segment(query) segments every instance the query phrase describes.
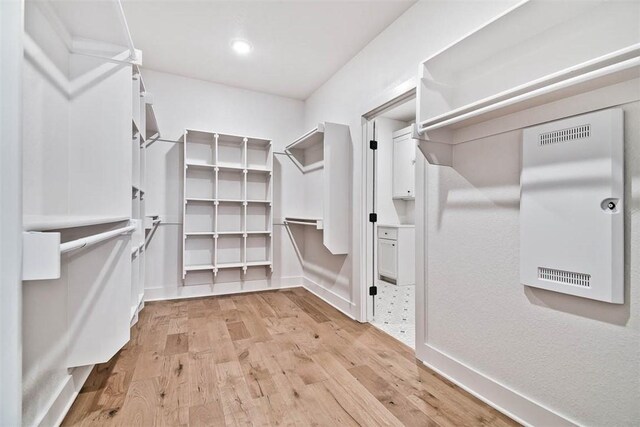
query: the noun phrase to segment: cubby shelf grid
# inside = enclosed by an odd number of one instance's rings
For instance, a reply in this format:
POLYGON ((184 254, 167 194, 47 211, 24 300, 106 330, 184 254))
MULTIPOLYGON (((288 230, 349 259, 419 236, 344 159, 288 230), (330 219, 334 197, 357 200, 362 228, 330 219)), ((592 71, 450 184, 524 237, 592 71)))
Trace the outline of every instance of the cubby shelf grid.
POLYGON ((268 139, 247 137, 204 131, 187 129, 184 135, 184 159, 183 177, 184 181, 183 238, 183 279, 192 271, 208 271, 217 276, 218 271, 224 269, 242 269, 245 274, 249 267, 263 266, 272 268, 272 162, 271 143, 268 139))

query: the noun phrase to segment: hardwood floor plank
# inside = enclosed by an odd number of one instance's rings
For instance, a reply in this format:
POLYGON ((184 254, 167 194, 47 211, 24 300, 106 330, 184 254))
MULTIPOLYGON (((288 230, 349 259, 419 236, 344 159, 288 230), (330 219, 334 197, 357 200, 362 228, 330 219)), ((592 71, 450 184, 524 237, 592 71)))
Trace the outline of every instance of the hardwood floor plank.
POLYGON ((181 353, 170 356, 165 356, 160 376, 157 379, 158 390, 161 404, 160 410, 156 412, 156 425, 183 426, 188 425, 188 409, 190 405, 190 372, 189 355, 185 353, 181 353))
POLYGON ((216 366, 216 372, 218 380, 218 388, 220 392, 221 402, 225 418, 227 425, 247 425, 251 424, 253 419, 256 422, 263 420, 252 398, 242 372, 242 369, 239 362, 235 361, 230 362, 218 363, 216 366))
POLYGON ((154 425, 157 411, 161 408, 161 403, 158 384, 156 378, 151 378, 132 382, 127 394, 127 398, 123 407, 119 414, 115 414, 114 418, 116 418, 115 423, 120 426, 138 426, 142 427, 147 426, 154 425))
POLYGON ((319 323, 329 321, 329 318, 323 314, 321 310, 317 308, 310 302, 304 297, 299 295, 294 292, 290 291, 283 291, 283 294, 291 300, 315 321, 319 323))
POLYGON ((216 401, 214 402, 210 402, 206 404, 195 406, 191 406, 189 409, 189 427, 200 427, 221 426, 225 424, 224 414, 220 405, 220 402, 216 401))
POLYGON ((188 342, 189 342, 187 333, 178 333, 176 334, 171 334, 167 335, 164 353, 165 356, 170 356, 176 354, 183 353, 187 353, 189 350, 188 342))
POLYGON ((133 372, 133 381, 138 380, 152 378, 156 377, 160 375, 162 366, 164 361, 164 357, 162 352, 154 351, 143 351, 139 356, 133 372))
POLYGON ((363 386, 329 353, 320 353, 312 357, 326 372, 331 377, 324 383, 328 390, 355 419, 362 425, 383 425, 402 426, 402 423, 391 413, 363 386))
POLYGON ((235 341, 250 338, 251 336, 243 321, 238 321, 234 322, 227 322, 227 328, 232 341, 235 341))
POLYGON ((189 379, 190 401, 190 406, 200 406, 207 405, 213 402, 220 404, 220 395, 217 387, 218 379, 216 373, 216 360, 213 354, 209 353, 203 354, 190 354, 189 363, 189 369, 190 375, 189 379))
POLYGON ((360 426, 359 422, 349 413, 327 388, 324 382, 319 382, 307 386, 302 394, 308 395, 309 399, 313 401, 310 411, 311 420, 321 425, 334 426, 360 426))
POLYGON ((369 366, 359 366, 348 370, 361 384, 399 420, 406 426, 439 426, 436 422, 430 418, 397 390, 391 386, 369 366))
POLYGON ((95 367, 63 422, 64 426, 209 426, 236 425, 273 426, 365 426, 392 425, 447 427, 460 426, 513 426, 517 424, 429 369, 416 359, 411 349, 370 325, 356 322, 302 288, 288 290, 148 303, 131 332, 131 341, 111 360, 95 367))

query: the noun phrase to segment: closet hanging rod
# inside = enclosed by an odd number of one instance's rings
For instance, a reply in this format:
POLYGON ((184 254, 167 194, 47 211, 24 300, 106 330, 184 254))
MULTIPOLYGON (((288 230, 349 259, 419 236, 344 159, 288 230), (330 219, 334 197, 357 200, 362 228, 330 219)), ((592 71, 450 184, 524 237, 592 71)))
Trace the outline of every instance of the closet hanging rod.
POLYGON ((65 253, 70 251, 87 247, 123 234, 132 232, 135 228, 134 224, 118 229, 97 234, 60 244, 60 252, 65 253))

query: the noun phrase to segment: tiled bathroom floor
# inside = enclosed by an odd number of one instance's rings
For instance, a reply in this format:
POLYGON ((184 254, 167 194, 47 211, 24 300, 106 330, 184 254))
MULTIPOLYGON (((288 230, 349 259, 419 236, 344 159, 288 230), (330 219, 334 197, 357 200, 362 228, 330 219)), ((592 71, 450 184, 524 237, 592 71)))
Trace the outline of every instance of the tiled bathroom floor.
POLYGON ((398 286, 382 281, 378 281, 377 285, 378 289, 378 293, 375 299, 376 306, 374 319, 372 323, 375 326, 409 346, 415 349, 415 286, 398 286))

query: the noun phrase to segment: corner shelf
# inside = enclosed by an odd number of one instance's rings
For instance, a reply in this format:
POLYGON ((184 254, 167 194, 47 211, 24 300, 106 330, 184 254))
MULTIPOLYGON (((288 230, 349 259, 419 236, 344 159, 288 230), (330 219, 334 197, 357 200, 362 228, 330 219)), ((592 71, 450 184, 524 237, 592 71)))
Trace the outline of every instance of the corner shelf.
POLYGON ((288 145, 285 149, 287 156, 298 168, 302 174, 302 179, 306 192, 310 194, 321 194, 321 205, 314 208, 305 205, 306 212, 301 215, 285 217, 285 224, 310 225, 323 232, 323 244, 333 255, 341 255, 349 253, 350 241, 350 217, 348 213, 351 209, 351 162, 352 142, 348 125, 323 122, 288 145))
POLYGON ((312 218, 290 217, 285 217, 284 221, 285 225, 292 224, 307 226, 313 226, 317 229, 322 230, 323 228, 323 222, 321 218, 312 218))
POLYGON ((215 278, 220 270, 242 269, 245 274, 248 268, 261 266, 272 267, 272 240, 271 221, 272 197, 271 142, 265 139, 246 137, 195 130, 186 130, 184 138, 184 191, 185 195, 183 217, 183 281, 188 272, 211 271, 215 278))
MULTIPOLYGON (((523 2, 519 4, 460 40, 422 62, 422 74, 418 89, 417 131, 421 137, 419 147, 429 162, 451 166, 452 161, 451 146, 481 137, 529 126, 560 117, 524 117, 518 113, 571 97, 640 78, 640 37, 637 31, 637 17, 640 13, 640 3, 523 2), (488 129, 495 119, 510 117, 497 125, 495 130, 488 129)), ((589 106, 573 106, 572 114, 587 113, 589 106)), ((623 102, 628 102, 634 96, 627 94, 623 102)), ((595 108, 605 108, 612 105, 603 105, 595 108)), ((605 100, 610 103, 616 105, 614 100, 605 100)))
POLYGON ((323 167, 324 161, 323 151, 324 145, 324 124, 320 123, 317 127, 304 134, 293 142, 285 147, 285 152, 289 157, 298 167, 304 173, 306 173, 323 167))

